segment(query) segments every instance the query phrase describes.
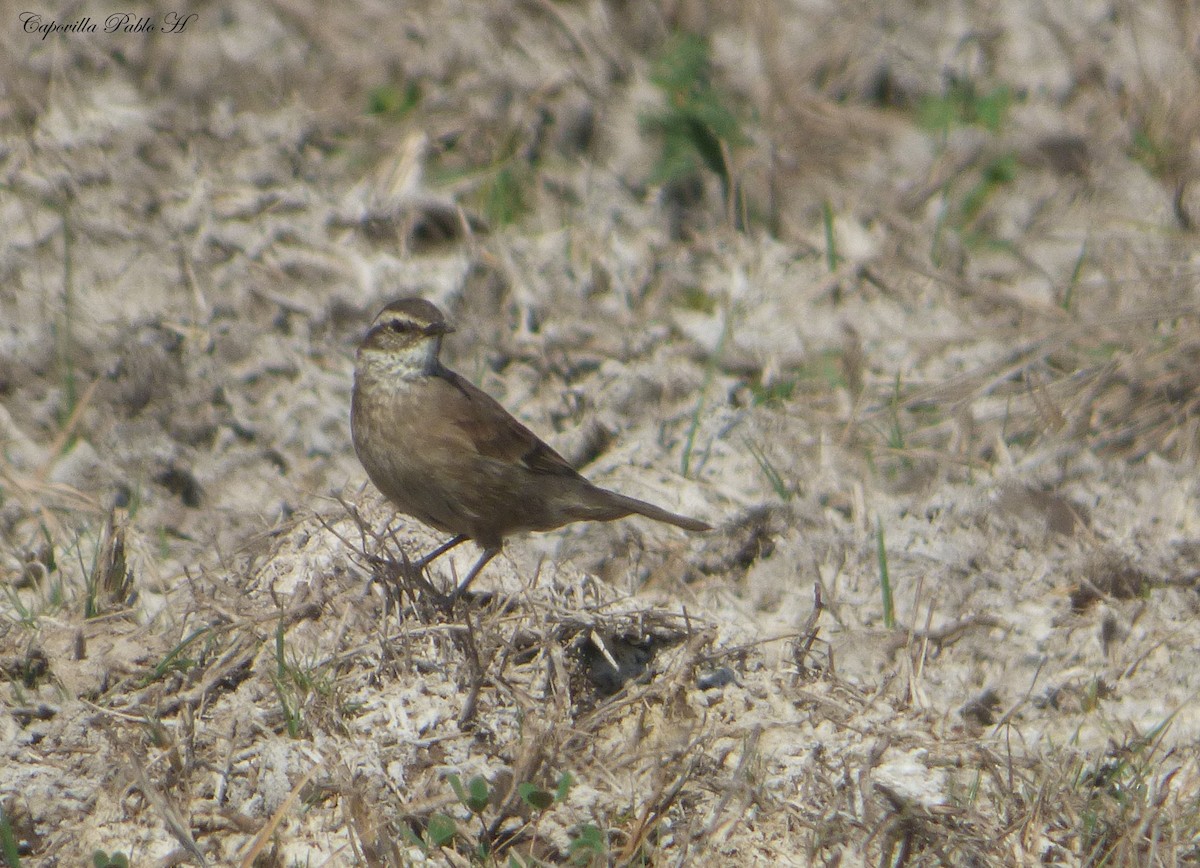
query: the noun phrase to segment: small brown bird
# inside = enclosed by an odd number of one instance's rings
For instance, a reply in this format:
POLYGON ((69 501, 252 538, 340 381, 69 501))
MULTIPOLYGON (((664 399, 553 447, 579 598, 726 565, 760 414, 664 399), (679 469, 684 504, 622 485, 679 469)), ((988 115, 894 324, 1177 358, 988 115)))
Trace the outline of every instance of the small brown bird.
POLYGON ((373 484, 402 512, 454 537, 418 562, 418 569, 469 538, 484 551, 453 594, 456 599, 500 550, 506 537, 519 532, 551 530, 576 521, 609 521, 636 514, 694 531, 711 530, 708 524, 599 487, 576 472, 567 461, 512 416, 498 402, 438 361, 443 336, 453 331, 438 307, 421 298, 402 298, 386 306, 376 318, 358 349, 351 412, 352 436, 357 455, 373 484))

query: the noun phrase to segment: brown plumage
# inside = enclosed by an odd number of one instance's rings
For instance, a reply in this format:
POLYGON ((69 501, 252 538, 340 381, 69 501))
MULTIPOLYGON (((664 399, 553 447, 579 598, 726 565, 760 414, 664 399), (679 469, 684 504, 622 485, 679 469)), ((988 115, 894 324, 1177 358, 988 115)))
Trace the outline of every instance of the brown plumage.
POLYGON ((353 442, 358 456, 370 479, 398 510, 454 537, 419 562, 421 567, 467 538, 475 541, 484 552, 454 593, 458 596, 501 549, 505 538, 513 533, 550 530, 575 521, 607 521, 638 514, 692 531, 709 531, 710 525, 599 487, 576 472, 567 461, 512 416, 498 402, 438 361, 442 337, 453 330, 437 307, 422 298, 404 298, 383 308, 358 348, 351 416, 353 442))

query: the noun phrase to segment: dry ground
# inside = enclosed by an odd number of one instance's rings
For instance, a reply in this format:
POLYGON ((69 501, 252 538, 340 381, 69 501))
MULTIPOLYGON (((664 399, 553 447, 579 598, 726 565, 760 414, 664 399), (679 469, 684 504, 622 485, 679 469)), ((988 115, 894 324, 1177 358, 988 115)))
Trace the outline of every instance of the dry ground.
MULTIPOLYGON (((103 33, 103 4, 0 4, 0 860, 23 866, 233 864, 275 866, 445 864, 1179 865, 1200 862, 1200 599, 1198 290, 1200 11, 1183 1, 725 3, 576 0, 252 3, 235 0, 140 8, 160 28, 168 13, 195 14, 182 33, 103 33), (601 483, 713 522, 706 536, 632 519, 513 541, 476 584, 477 596, 448 614, 403 563, 438 541, 379 502, 352 454, 347 421, 354 343, 384 301, 417 292, 444 305, 458 322, 449 359, 601 483), (96 33, 26 33, 22 12, 65 24, 92 15, 96 33)), ((469 548, 433 567, 427 580, 445 588, 476 554, 469 548)))

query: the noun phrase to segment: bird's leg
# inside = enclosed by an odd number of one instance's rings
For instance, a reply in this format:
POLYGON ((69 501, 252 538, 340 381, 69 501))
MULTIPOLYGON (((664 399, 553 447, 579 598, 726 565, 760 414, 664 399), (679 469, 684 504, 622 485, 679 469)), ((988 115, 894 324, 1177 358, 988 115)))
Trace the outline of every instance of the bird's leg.
POLYGON ((472 568, 464 579, 452 593, 449 601, 452 606, 468 587, 487 563, 495 557, 501 550, 500 546, 484 548, 480 558, 472 568))
MULTIPOLYGON (((393 569, 399 568, 399 572, 411 583, 432 593, 437 594, 431 582, 425 577, 424 573, 427 566, 439 557, 468 539, 467 535, 457 535, 439 546, 428 554, 416 561, 410 561, 406 553, 401 548, 400 553, 403 560, 402 564, 396 566, 395 561, 385 561, 381 559, 377 559, 380 563, 393 569)), ((389 598, 393 595, 389 590, 389 598)))
POLYGON ((461 534, 455 536, 412 565, 418 570, 422 570, 431 563, 443 554, 459 545, 470 538, 465 535, 461 534))

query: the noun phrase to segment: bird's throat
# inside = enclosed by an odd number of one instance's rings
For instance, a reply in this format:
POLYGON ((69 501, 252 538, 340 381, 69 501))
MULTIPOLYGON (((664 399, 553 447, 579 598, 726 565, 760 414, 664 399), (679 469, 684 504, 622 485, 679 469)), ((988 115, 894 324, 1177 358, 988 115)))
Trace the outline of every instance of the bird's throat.
POLYGON ((429 338, 402 349, 384 349, 365 348, 360 352, 359 365, 361 372, 371 379, 381 383, 396 383, 409 381, 433 374, 439 367, 438 359, 440 339, 429 338))

